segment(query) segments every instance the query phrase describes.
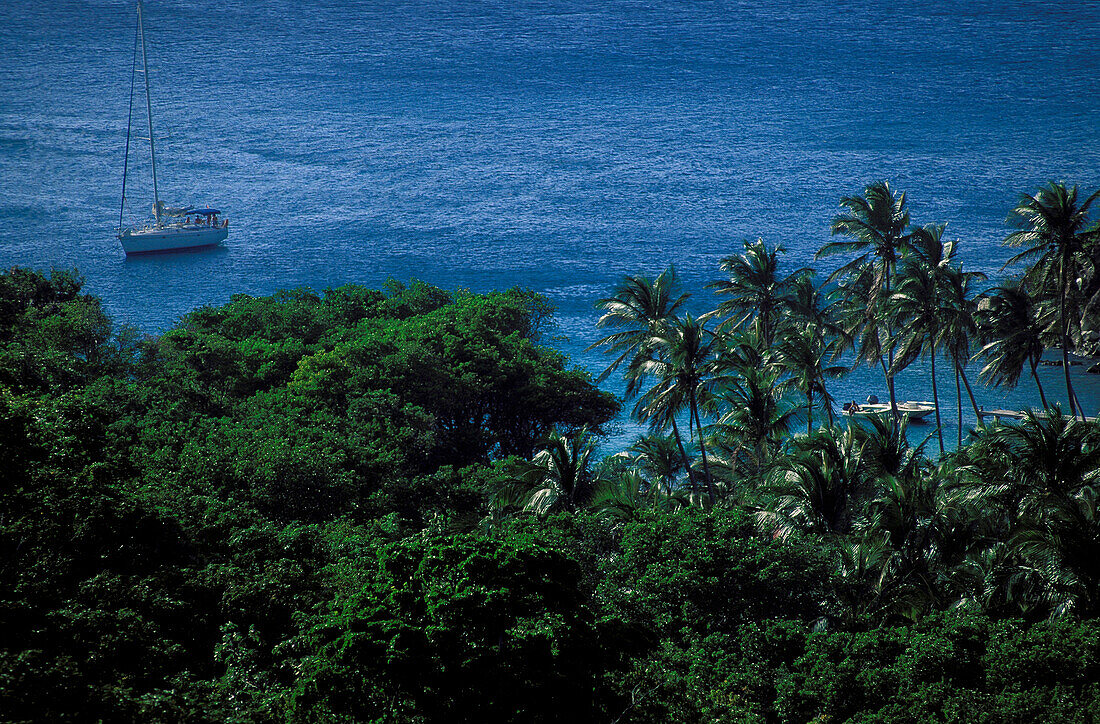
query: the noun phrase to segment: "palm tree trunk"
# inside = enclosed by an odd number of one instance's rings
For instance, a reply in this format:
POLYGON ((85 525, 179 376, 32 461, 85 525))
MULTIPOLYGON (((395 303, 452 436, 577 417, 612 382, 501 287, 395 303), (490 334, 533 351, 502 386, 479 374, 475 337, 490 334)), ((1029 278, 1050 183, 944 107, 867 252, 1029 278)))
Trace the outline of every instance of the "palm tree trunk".
POLYGON ((807 411, 808 422, 807 435, 811 435, 813 430, 813 397, 812 386, 807 393, 808 406, 807 411))
POLYGON ((933 397, 933 401, 936 417, 938 442, 941 455, 943 455, 945 451, 942 432, 942 423, 939 404, 938 389, 936 378, 935 365, 936 356, 934 344, 931 349, 931 377, 933 397))
POLYGON ((1074 396, 1074 400, 1078 409, 1082 421, 1086 421, 1086 416, 1084 408, 1080 401, 1079 397, 1076 394, 1075 387, 1073 391, 1074 396))
POLYGON ((674 416, 672 418, 672 429, 679 449, 683 458, 686 472, 688 476, 689 484, 693 493, 698 493, 694 476, 692 472, 690 459, 682 442, 682 438, 680 433, 674 416))
POLYGON ((706 452, 703 432, 697 406, 694 390, 692 390, 690 401, 691 406, 690 415, 694 417, 699 436, 699 442, 704 470, 704 478, 709 498, 712 508, 716 501, 711 478, 709 471, 709 466, 706 452))
POLYGON ((961 398, 960 369, 956 359, 955 370, 955 377, 957 400, 957 448, 962 446, 962 411, 961 398))
MULTIPOLYGON (((892 327, 887 316, 886 328, 889 346, 887 353, 889 365, 884 367, 886 378, 892 414, 896 422, 900 422, 900 414, 898 410, 895 391, 894 379, 893 375, 889 371, 893 366, 894 357, 893 352, 893 341, 892 327)), ((887 258, 885 265, 885 276, 884 280, 885 292, 885 299, 889 300, 891 291, 891 278, 893 271, 893 266, 887 258)))
MULTIPOLYGON (((900 414, 897 407, 894 379, 893 375, 888 375, 887 381, 892 412, 895 420, 900 420, 900 414)), ((893 359, 892 361, 893 355, 891 351, 890 356, 890 364, 892 367, 893 359)))
MULTIPOLYGON (((897 408, 894 390, 893 378, 889 373, 885 360, 880 355, 879 360, 887 384, 892 414, 895 421, 900 420, 900 414, 897 408)), ((892 363, 892 352, 891 354, 891 365, 892 363)))
POLYGON ((1044 391, 1037 373, 1037 368, 1039 360, 1036 358, 1031 361, 1030 366, 1032 375, 1037 387, 1044 410, 1048 408, 1049 406, 1045 396, 1044 391))
POLYGON ((824 380, 823 376, 820 383, 823 390, 823 406, 827 414, 827 419, 831 428, 835 423, 835 417, 824 380))
POLYGON ((1064 375, 1071 415, 1077 417, 1077 408, 1075 404, 1075 396, 1070 377, 1070 367, 1068 357, 1068 338, 1066 322, 1066 289, 1067 281, 1065 277, 1066 272, 1065 255, 1060 260, 1059 316, 1060 330, 1060 344, 1064 375))
POLYGON ((967 390, 969 399, 976 417, 977 423, 981 425, 981 418, 980 411, 967 376, 964 366, 957 356, 955 362, 961 376, 963 384, 967 390))

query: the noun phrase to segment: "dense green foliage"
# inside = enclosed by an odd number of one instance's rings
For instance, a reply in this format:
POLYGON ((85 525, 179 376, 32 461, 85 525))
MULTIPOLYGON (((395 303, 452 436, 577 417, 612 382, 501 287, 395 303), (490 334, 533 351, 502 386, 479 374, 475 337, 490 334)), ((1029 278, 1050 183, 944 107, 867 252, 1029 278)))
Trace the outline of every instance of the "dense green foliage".
MULTIPOLYGON (((398 596, 415 620, 390 611, 398 628, 467 627, 473 610, 422 611, 422 599, 449 595, 450 560, 482 554, 482 563, 469 563, 470 587, 496 586, 502 614, 516 615, 513 659, 530 669, 503 689, 513 698, 490 711, 513 711, 530 687, 550 692, 541 674, 558 676, 563 700, 578 683, 563 672, 588 658, 559 650, 574 638, 579 648, 592 638, 592 615, 577 602, 577 564, 557 552, 474 534, 513 456, 529 456, 551 431, 597 430, 618 411, 616 402, 537 339, 550 314, 545 302, 525 292, 456 296, 422 284, 379 292, 348 286, 319 295, 300 290, 263 298, 240 296, 224 307, 199 309, 158 339, 113 332, 96 299, 81 294, 78 277, 16 269, 0 276, 2 367, 3 494, 0 498, 0 611, 0 717, 28 722, 72 718, 245 720, 284 717, 295 711, 369 712, 373 699, 317 702, 309 693, 339 665, 349 678, 374 667, 400 674, 380 661, 345 661, 349 635, 375 606, 396 607, 387 578, 432 569, 439 578, 398 596), (537 574, 546 578, 527 595, 504 584, 537 574), (531 654, 553 644, 555 651, 537 671, 531 654), (546 598, 561 606, 564 624, 545 611, 546 598), (454 530, 472 531, 463 543, 446 536, 454 530), (495 573, 500 560, 515 567, 495 573)), ((508 662, 468 660, 438 642, 455 659, 438 664, 439 686, 450 686, 448 704, 421 692, 393 706, 465 707, 478 666, 504 672, 508 662)), ((416 650, 407 651, 409 672, 427 676, 416 650)), ((393 697, 389 682, 377 681, 386 701, 393 697)))
POLYGON ((1046 348, 1085 344, 1096 235, 1074 194, 1053 184, 1014 210, 1012 243, 1034 247, 1037 264, 1021 279, 977 296, 941 226, 910 227, 904 196, 880 183, 844 200, 827 253, 858 253, 822 285, 809 270, 781 273, 782 249, 757 241, 722 261, 716 311, 689 317, 673 269, 654 279, 628 277, 599 303, 613 370, 624 374, 635 417, 653 428, 626 451, 600 459, 599 438, 620 404, 539 340, 552 321, 545 299, 520 290, 482 295, 446 292, 424 284, 289 291, 196 310, 159 338, 115 328, 75 274, 14 269, 0 275, 0 715, 4 721, 687 722, 1089 722, 1100 710, 1100 427, 1048 407, 1013 425, 981 425, 959 449, 932 459, 908 442, 904 415, 857 421, 837 414, 828 388, 847 360, 879 367, 887 380, 921 354, 951 366, 960 403, 969 359, 980 356, 988 382, 1013 385, 1046 348), (1064 229, 1036 216, 1050 196, 1077 210, 1064 229))

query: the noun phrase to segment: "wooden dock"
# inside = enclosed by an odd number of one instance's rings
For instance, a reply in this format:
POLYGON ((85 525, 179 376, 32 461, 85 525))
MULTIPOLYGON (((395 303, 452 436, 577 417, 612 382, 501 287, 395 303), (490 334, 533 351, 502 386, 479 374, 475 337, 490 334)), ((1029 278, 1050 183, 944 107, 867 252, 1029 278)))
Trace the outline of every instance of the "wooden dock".
POLYGON ((1004 409, 980 409, 979 413, 981 417, 988 417, 1014 419, 1023 419, 1025 416, 1024 412, 1004 409))
MULTIPOLYGON (((1024 411, 1018 411, 1003 409, 983 409, 978 411, 981 417, 992 417, 996 419, 1002 419, 1021 420, 1027 416, 1024 411)), ((1085 417, 1086 422, 1097 422, 1100 418, 1096 417, 1085 417)), ((1036 414, 1039 418, 1045 416, 1043 412, 1037 411, 1036 414)))

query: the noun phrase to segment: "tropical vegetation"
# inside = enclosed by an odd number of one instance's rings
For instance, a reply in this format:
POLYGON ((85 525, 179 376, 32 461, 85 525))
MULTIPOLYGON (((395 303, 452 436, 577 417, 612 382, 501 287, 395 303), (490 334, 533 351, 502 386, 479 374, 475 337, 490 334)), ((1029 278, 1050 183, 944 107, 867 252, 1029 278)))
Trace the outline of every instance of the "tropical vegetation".
MULTIPOLYGON (((820 258, 843 257, 830 273, 785 268, 784 247, 770 240, 749 240, 718 264, 713 310, 695 306, 672 267, 654 277, 627 276, 596 304, 608 369, 596 379, 545 344, 554 321, 548 301, 530 291, 450 292, 419 282, 287 291, 196 309, 159 337, 114 325, 75 272, 0 272, 0 613, 0 721, 187 721, 956 722, 1094 721, 1100 705, 1100 428, 1086 417, 1068 374, 1069 353, 1093 353, 1100 242, 1090 197, 1059 183, 1022 198, 1008 219, 1020 274, 993 282, 963 268, 962 244, 940 224, 913 225, 904 194, 882 182, 842 201, 820 258), (952 372, 960 417, 965 389, 978 423, 948 446, 940 418, 922 434, 897 405, 893 378, 921 357, 952 372), (986 385, 1013 387, 1028 373, 1043 403, 1016 422, 982 421, 967 374, 975 362, 986 385), (892 397, 886 415, 857 416, 835 406, 835 381, 859 364, 878 368, 892 397), (646 430, 623 451, 606 450, 603 441, 622 407, 646 430), (1055 350, 1066 372, 1065 395, 1039 385, 1038 366, 1055 350), (623 401, 596 386, 612 373, 623 376, 623 401)), ((942 397, 934 370, 928 382, 938 403, 942 397)))

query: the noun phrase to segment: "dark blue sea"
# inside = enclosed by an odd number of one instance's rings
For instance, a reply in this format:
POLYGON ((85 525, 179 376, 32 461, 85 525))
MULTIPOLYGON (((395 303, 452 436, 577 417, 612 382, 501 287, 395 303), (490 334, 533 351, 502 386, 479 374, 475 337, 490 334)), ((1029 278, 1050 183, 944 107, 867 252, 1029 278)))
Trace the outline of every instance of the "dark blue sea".
MULTIPOLYGON (((521 285, 546 294, 559 309, 556 345, 594 372, 605 360, 583 349, 598 336, 594 303, 624 274, 655 274, 673 262, 703 310, 713 303, 703 284, 720 277, 717 262, 757 236, 786 246, 788 269, 810 264, 841 198, 880 178, 908 192, 914 222, 947 222, 967 267, 1000 278, 1006 215, 1020 194, 1052 179, 1100 188, 1100 2, 889 2, 578 1, 224 2, 151 0, 145 5, 161 198, 170 203, 216 204, 232 222, 227 247, 215 251, 126 259, 114 235, 118 223, 135 22, 133 3, 7 0, 0 4, 0 265, 77 268, 117 321, 156 334, 199 305, 225 303, 234 292, 262 295, 287 287, 326 288, 350 282, 378 285, 389 276, 478 291, 521 285)), ((147 216, 152 197, 145 141, 132 147, 127 222, 147 216)), ((863 370, 836 386, 839 400, 886 394, 880 376, 863 370)), ((930 399, 925 362, 902 374, 897 391, 901 399, 930 399)), ((977 391, 987 408, 1038 404, 1026 380, 1017 392, 977 391)), ((1100 377, 1074 367, 1088 411, 1100 408, 1100 377)), ((1049 394, 1059 397, 1059 369, 1043 368, 1049 394)), ((954 418, 953 380, 944 376, 946 419, 954 418)))

